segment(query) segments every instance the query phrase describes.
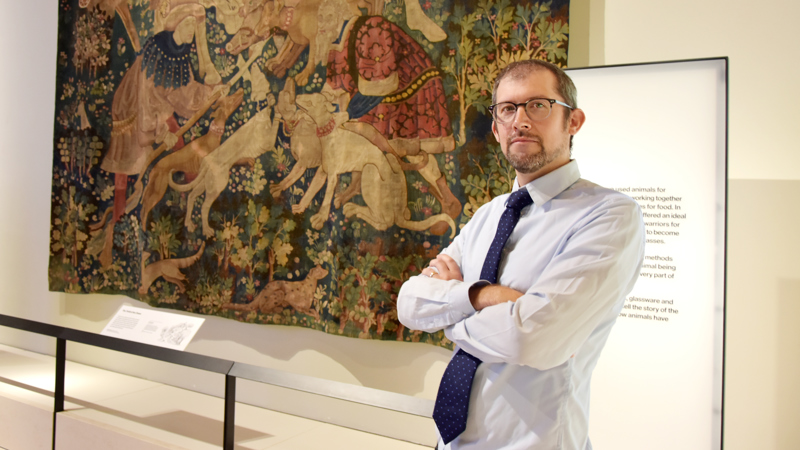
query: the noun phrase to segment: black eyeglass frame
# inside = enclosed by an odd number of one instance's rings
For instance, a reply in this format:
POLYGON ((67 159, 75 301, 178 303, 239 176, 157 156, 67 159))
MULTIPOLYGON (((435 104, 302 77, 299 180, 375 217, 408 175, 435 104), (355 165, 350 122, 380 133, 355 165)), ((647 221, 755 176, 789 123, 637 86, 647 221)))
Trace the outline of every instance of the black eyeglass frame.
POLYGON ((505 102, 500 102, 489 106, 488 109, 492 116, 495 121, 502 124, 510 122, 512 120, 506 121, 501 121, 496 117, 494 112, 497 105, 504 104, 510 104, 515 106, 515 110, 514 114, 515 116, 519 107, 523 105, 526 114, 530 120, 543 120, 547 119, 552 112, 552 108, 553 104, 558 104, 567 108, 574 110, 575 108, 565 103, 555 99, 545 98, 533 98, 521 103, 505 102), (545 100, 550 103, 550 111, 547 116, 541 119, 534 119, 529 116, 527 109, 527 105, 531 102, 538 100, 545 100))

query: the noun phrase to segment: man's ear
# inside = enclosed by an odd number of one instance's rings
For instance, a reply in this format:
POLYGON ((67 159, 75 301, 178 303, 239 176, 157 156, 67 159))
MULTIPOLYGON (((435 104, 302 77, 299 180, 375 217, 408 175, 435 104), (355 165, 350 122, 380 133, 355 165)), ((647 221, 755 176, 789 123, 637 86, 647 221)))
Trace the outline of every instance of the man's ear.
POLYGON ((582 109, 575 108, 577 109, 572 110, 568 123, 568 131, 570 135, 574 135, 578 133, 585 121, 585 114, 582 109))
POLYGON ((500 142, 496 125, 496 123, 493 119, 491 127, 493 134, 495 138, 498 143, 500 142))

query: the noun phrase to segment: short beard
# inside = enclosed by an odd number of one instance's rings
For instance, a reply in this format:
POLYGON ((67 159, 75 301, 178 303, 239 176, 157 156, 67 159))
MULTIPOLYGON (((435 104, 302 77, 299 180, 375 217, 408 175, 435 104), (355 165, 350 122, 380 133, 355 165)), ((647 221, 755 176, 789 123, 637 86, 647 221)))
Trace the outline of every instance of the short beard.
POLYGON ((553 160, 555 155, 549 155, 546 153, 544 147, 541 151, 533 155, 527 155, 513 154, 509 151, 506 157, 507 160, 516 172, 529 174, 530 173, 535 173, 553 160))
MULTIPOLYGON (((524 133, 520 133, 509 137, 507 141, 507 146, 508 152, 505 156, 510 165, 519 173, 529 174, 537 172, 555 160, 566 150, 571 154, 571 145, 567 143, 567 149, 559 148, 554 152, 550 152, 544 146, 540 137, 541 152, 531 155, 513 154, 510 149, 512 145, 511 143, 512 139, 522 136, 529 136, 524 133)), ((569 124, 565 122, 565 131, 569 124)))
POLYGON ((525 154, 513 153, 511 150, 511 137, 506 147, 509 149, 505 156, 510 165, 519 173, 529 174, 537 172, 558 158, 561 154, 563 149, 559 149, 554 152, 549 152, 540 142, 541 150, 534 154, 525 154))

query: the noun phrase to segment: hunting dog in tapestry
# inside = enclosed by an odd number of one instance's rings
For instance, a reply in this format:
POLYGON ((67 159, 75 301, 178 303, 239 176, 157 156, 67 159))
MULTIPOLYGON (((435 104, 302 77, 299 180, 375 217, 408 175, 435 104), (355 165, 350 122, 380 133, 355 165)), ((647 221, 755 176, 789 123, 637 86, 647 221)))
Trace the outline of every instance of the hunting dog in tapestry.
MULTIPOLYGON (((288 78, 280 94, 276 107, 282 118, 284 135, 290 136, 290 148, 293 157, 296 161, 287 177, 279 183, 270 185, 270 192, 276 199, 285 190, 297 182, 308 169, 319 167, 322 161, 323 148, 316 123, 313 118, 303 111, 299 111, 296 102, 295 84, 292 78, 288 78)), ((403 161, 383 135, 370 125, 350 122, 344 122, 341 127, 363 136, 382 151, 396 156, 403 170, 417 170, 424 166, 428 163, 427 153, 420 164, 409 164, 403 161)), ((334 207, 338 209, 341 205, 360 192, 361 188, 361 172, 352 172, 352 182, 345 191, 336 193, 334 199, 334 207)), ((338 123, 347 119, 346 115, 337 113, 332 115, 334 122, 338 123)), ((329 100, 334 96, 328 92, 324 91, 325 98, 329 100)))
POLYGON ((161 278, 176 285, 180 293, 185 293, 185 288, 184 281, 186 281, 186 276, 179 270, 188 267, 197 262, 202 255, 205 248, 204 241, 197 252, 193 255, 182 258, 170 258, 157 261, 146 266, 146 261, 151 256, 149 252, 142 252, 140 288, 137 290, 141 294, 147 294, 149 288, 156 279, 161 278))
POLYGON ((425 230, 439 222, 444 222, 451 230, 451 238, 455 235, 455 223, 448 214, 437 214, 420 221, 409 220, 411 213, 407 205, 407 188, 405 175, 399 159, 393 153, 385 154, 375 145, 365 137, 341 127, 342 119, 347 117, 346 113, 334 113, 335 107, 320 93, 299 95, 296 102, 298 107, 315 122, 322 149, 322 161, 301 201, 291 208, 296 215, 306 210, 317 193, 327 183, 324 199, 318 212, 311 217, 311 226, 320 230, 328 218, 331 204, 339 176, 344 173, 361 172, 361 194, 366 206, 351 202, 343 205, 342 209, 346 217, 355 216, 365 221, 378 230, 384 230, 393 225, 417 231, 425 230))
MULTIPOLYGON (((146 229, 149 212, 160 202, 167 190, 172 172, 183 172, 186 178, 190 179, 197 175, 204 157, 217 149, 220 145, 221 138, 225 130, 225 124, 229 116, 240 107, 243 99, 243 90, 239 89, 234 93, 217 101, 212 108, 215 108, 211 115, 212 120, 207 133, 158 161, 151 171, 142 198, 141 223, 146 229)), ((252 157, 238 162, 243 163, 252 162, 252 157)))
POLYGON ((304 280, 296 281, 275 280, 268 283, 264 289, 256 296, 252 302, 245 304, 227 303, 222 305, 222 308, 240 311, 259 311, 264 314, 281 313, 285 307, 291 307, 297 311, 311 316, 318 320, 319 316, 318 311, 312 308, 317 282, 328 275, 328 271, 318 265, 311 269, 304 280))
POLYGON ((195 226, 191 219, 195 201, 200 194, 205 193, 205 197, 201 208, 201 219, 203 232, 206 237, 211 237, 215 234, 208 222, 211 206, 228 185, 231 167, 241 160, 247 158, 257 158, 274 147, 277 136, 280 115, 276 114, 274 118, 270 118, 275 102, 274 96, 269 95, 268 100, 268 106, 261 110, 220 145, 218 149, 202 159, 198 176, 192 181, 186 184, 179 184, 172 179, 173 170, 168 178, 169 186, 180 192, 190 192, 187 201, 187 210, 184 225, 190 231, 194 231, 195 226))

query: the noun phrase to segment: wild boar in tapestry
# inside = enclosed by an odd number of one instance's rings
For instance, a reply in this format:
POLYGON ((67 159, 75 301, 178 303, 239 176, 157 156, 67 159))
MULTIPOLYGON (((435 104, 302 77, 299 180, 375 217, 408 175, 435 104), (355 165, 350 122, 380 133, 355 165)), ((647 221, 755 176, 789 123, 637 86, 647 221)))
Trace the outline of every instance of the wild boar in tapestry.
POLYGON ((121 293, 152 305, 256 323, 294 325, 352 337, 427 342, 448 347, 445 336, 408 331, 397 320, 395 301, 400 286, 449 243, 480 205, 509 190, 515 175, 492 136, 488 110, 493 82, 500 68, 511 61, 538 58, 566 66, 568 35, 568 0, 538 2, 422 0, 60 0, 49 279, 50 290, 74 293, 121 293))

